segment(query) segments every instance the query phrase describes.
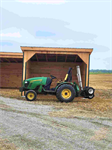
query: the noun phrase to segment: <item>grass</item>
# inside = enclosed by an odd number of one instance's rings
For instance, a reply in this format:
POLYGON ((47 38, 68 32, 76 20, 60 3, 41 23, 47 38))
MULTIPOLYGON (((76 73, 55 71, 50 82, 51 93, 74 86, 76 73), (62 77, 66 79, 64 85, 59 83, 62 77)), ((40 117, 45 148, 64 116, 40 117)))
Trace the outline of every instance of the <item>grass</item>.
POLYGON ((99 72, 90 72, 90 74, 112 74, 112 72, 101 72, 97 71, 99 72))
POLYGON ((1 139, 0 137, 0 150, 16 150, 17 149, 15 145, 12 143, 11 143, 6 139, 1 139))
MULTIPOLYGON (((54 110, 48 114, 51 116, 58 117, 65 117, 69 118, 78 117, 88 117, 92 118, 97 117, 105 117, 112 118, 112 79, 112 75, 110 74, 91 74, 90 77, 90 87, 91 85, 94 89, 95 87, 95 96, 94 98, 90 100, 88 99, 84 99, 81 97, 79 97, 75 98, 73 102, 69 103, 60 103, 55 96, 47 95, 39 95, 37 96, 37 100, 31 103, 42 105, 50 105, 54 107, 54 110)), ((25 100, 25 98, 23 98, 22 99, 21 94, 17 88, 16 90, 10 89, 1 89, 0 94, 2 96, 13 98, 16 98, 21 100, 25 100)))

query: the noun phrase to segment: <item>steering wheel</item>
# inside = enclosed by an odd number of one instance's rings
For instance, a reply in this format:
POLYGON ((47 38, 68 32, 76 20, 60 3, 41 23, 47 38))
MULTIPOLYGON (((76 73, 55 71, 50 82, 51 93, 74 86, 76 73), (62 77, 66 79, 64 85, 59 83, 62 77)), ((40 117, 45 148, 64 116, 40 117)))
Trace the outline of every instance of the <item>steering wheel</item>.
POLYGON ((56 77, 52 75, 50 75, 51 77, 51 79, 56 79, 56 77))

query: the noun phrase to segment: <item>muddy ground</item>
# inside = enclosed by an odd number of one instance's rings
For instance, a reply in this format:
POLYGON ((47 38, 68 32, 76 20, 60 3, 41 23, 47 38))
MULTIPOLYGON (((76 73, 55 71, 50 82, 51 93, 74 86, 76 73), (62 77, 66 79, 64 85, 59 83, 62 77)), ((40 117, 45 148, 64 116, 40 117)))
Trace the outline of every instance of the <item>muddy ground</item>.
MULTIPOLYGON (((111 118, 97 117, 93 118, 81 117, 67 118, 53 117, 48 114, 56 109, 52 106, 48 105, 39 105, 31 102, 20 100, 8 98, 0 97, 0 142, 0 148, 1 150, 10 149, 15 150, 13 149, 24 150, 111 150, 112 148, 112 120, 111 118)), ((59 112, 63 111, 61 108, 60 110, 56 110, 59 112)))

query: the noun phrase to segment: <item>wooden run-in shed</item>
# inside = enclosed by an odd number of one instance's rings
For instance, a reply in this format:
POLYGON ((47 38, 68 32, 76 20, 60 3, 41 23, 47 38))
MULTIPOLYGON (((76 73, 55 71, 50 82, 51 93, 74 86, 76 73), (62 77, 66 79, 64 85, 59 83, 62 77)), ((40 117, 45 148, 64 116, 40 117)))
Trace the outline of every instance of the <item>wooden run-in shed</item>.
POLYGON ((11 53, 7 52, 0 52, 0 88, 19 88, 21 86, 22 74, 22 70, 23 54, 21 53, 15 53, 9 52, 11 53))
MULTIPOLYGON (((28 78, 35 77, 42 77, 40 76, 48 77, 51 75, 52 75, 56 76, 58 80, 61 79, 63 80, 70 66, 71 67, 73 68, 72 73, 72 80, 78 83, 76 72, 76 66, 79 65, 81 69, 81 71, 83 87, 89 85, 89 73, 90 59, 90 55, 93 50, 94 49, 76 48, 64 48, 38 47, 24 47, 22 46, 21 48, 23 52, 23 72, 22 79, 24 80, 28 78)), ((51 87, 56 86, 57 80, 54 79, 52 84, 51 87)))
POLYGON ((17 88, 21 87, 22 80, 33 77, 38 77, 43 76, 48 77, 51 75, 53 75, 57 77, 57 81, 55 78, 52 83, 51 87, 55 86, 58 80, 62 79, 63 80, 70 66, 71 67, 73 68, 72 73, 72 80, 78 83, 76 73, 76 66, 79 65, 81 69, 81 73, 82 77, 83 87, 89 85, 89 73, 90 59, 90 55, 93 49, 77 48, 65 48, 37 47, 21 47, 23 53, 16 53, 0 52, 0 88, 17 88))

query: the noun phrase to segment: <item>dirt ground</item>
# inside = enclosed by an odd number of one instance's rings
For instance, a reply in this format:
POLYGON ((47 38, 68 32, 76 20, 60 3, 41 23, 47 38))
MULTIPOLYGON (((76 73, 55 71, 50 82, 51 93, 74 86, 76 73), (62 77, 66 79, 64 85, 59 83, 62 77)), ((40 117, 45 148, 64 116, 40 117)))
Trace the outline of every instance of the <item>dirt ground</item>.
POLYGON ((96 91, 95 92, 95 97, 91 100, 81 98, 75 98, 73 102, 69 103, 61 103, 57 100, 55 96, 45 95, 39 95, 36 101, 32 102, 29 102, 22 98, 18 90, 1 89, 0 92, 0 150, 10 149, 15 150, 13 149, 28 150, 58 150, 56 149, 65 150, 69 150, 67 149, 74 150, 93 149, 97 150, 104 149, 106 150, 111 149, 112 145, 112 85, 112 74, 96 74, 94 75, 90 75, 90 86, 94 87, 96 91))
MULTIPOLYGON (((47 95, 38 95, 36 101, 32 102, 33 103, 37 105, 49 105, 55 107, 55 108, 56 109, 49 113, 50 116, 59 117, 63 117, 72 118, 78 116, 92 117, 93 118, 98 116, 103 117, 107 117, 112 118, 112 79, 112 74, 91 74, 90 77, 90 86, 92 86, 95 90, 95 97, 92 99, 91 100, 82 98, 81 97, 75 98, 73 102, 69 103, 60 103, 55 96, 47 95), (59 111, 60 110, 62 111, 59 111)), ((0 95, 3 96, 12 98, 16 98, 21 100, 25 100, 26 102, 25 98, 23 98, 22 99, 21 94, 18 89, 14 90, 15 89, 1 89, 0 91, 0 95)))
MULTIPOLYGON (((15 99, 0 97, 0 104, 1 102, 0 111, 0 138, 1 140, 0 145, 0 149, 3 150, 9 150, 7 149, 16 150, 55 150, 87 150, 111 150, 112 146, 112 119, 108 118, 104 118, 95 117, 97 118, 78 117, 70 118, 52 117, 48 114, 51 113, 49 112, 56 111, 54 107, 50 105, 35 105, 35 103, 30 102, 26 101, 22 101, 15 99)), ((62 110, 58 110, 59 113, 62 110)))

